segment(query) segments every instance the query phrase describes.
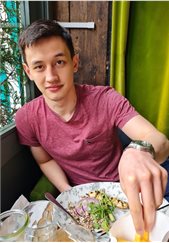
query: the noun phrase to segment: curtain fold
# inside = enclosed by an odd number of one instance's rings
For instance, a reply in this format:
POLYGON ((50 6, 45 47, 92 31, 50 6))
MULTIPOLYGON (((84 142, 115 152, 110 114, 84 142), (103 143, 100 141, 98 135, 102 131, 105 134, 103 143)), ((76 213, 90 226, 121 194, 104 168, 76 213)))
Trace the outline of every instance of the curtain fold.
POLYGON ((110 65, 110 86, 114 87, 118 92, 124 95, 125 95, 125 54, 127 38, 129 13, 130 3, 131 2, 123 1, 117 1, 112 2, 112 25, 111 40, 111 44, 110 65))
POLYGON ((155 125, 158 129, 169 137, 169 2, 132 2, 130 5, 130 16, 127 48, 126 71, 126 96, 130 101, 142 115, 155 125))
MULTIPOLYGON (((167 55, 165 67, 164 74, 162 80, 163 80, 163 84, 161 92, 161 98, 159 102, 159 107, 157 119, 156 123, 156 127, 165 134, 166 134, 169 139, 169 38, 168 39, 168 46, 166 47, 166 51, 167 55)), ((169 33, 168 32, 168 37, 169 37, 169 33)))

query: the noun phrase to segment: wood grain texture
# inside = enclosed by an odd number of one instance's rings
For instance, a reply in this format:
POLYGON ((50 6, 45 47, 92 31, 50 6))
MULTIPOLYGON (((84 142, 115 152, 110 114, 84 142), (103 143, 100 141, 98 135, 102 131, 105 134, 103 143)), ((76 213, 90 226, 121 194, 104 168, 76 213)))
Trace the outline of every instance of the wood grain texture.
POLYGON ((67 1, 53 1, 52 3, 51 1, 53 14, 53 19, 56 19, 58 21, 65 21, 65 22, 69 21, 69 2, 67 1))
POLYGON ((53 8, 54 17, 59 21, 82 22, 95 22, 95 29, 71 29, 69 30, 72 36, 73 41, 75 50, 79 55, 80 60, 79 67, 79 71, 75 75, 75 82, 82 84, 83 83, 97 85, 106 85, 106 69, 108 48, 107 44, 108 28, 108 24, 109 2, 107 1, 58 1, 54 3, 53 8))

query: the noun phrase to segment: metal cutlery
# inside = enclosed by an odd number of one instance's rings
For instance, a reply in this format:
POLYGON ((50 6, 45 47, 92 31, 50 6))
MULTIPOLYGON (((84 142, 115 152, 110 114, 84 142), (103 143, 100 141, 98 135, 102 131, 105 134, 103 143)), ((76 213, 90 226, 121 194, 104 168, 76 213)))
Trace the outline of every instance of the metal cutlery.
MULTIPOLYGON (((48 192, 45 193, 45 198, 50 201, 52 202, 60 208, 65 213, 71 218, 72 222, 66 223, 65 221, 65 225, 61 225, 61 226, 70 236, 70 238, 75 240, 82 241, 91 241, 104 242, 108 242, 110 241, 110 237, 108 233, 104 232, 101 230, 97 230, 91 231, 86 229, 78 223, 76 219, 53 197, 53 195, 48 192)), ((158 211, 163 209, 169 206, 169 203, 156 209, 158 211)))
POLYGON ((61 216, 57 218, 58 222, 58 223, 63 230, 64 230, 68 233, 70 238, 76 241, 83 242, 94 242, 95 240, 95 235, 89 230, 78 224, 78 223, 74 217, 53 197, 53 195, 48 192, 45 193, 45 198, 49 201, 53 203, 61 209, 61 212, 65 214, 66 216, 66 218, 63 223, 62 221, 64 220, 60 220, 60 218, 63 214, 58 216, 61 216), (71 221, 70 221, 66 219, 71 219, 71 221))
POLYGON ((45 198, 50 201, 56 205, 60 208, 73 219, 74 222, 78 224, 78 223, 74 217, 59 203, 54 197, 51 193, 47 192, 45 194, 45 198))

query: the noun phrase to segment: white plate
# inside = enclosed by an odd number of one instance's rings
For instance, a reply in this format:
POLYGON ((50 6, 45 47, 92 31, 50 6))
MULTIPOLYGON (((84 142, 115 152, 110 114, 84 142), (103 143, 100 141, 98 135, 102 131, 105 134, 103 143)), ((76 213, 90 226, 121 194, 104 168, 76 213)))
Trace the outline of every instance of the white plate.
MULTIPOLYGON (((124 201, 127 201, 127 199, 120 186, 120 183, 108 182, 97 182, 95 183, 89 183, 76 186, 69 190, 61 193, 57 198, 57 199, 64 208, 68 209, 69 203, 73 204, 74 205, 84 196, 85 196, 87 192, 98 190, 102 190, 104 189, 106 194, 112 197, 116 197, 124 201)), ((58 214, 60 224, 63 225, 64 225, 65 220, 68 224, 68 220, 71 224, 72 223, 71 219, 67 217, 64 213, 59 211, 59 216, 58 214)), ((114 212, 114 215, 117 220, 128 212, 128 210, 118 209, 116 208, 114 212)))
MULTIPOLYGON (((120 183, 114 182, 97 182, 95 183, 89 183, 76 186, 67 191, 61 193, 57 198, 57 199, 64 208, 68 209, 69 203, 74 204, 74 205, 84 196, 89 192, 92 191, 98 190, 102 190, 104 189, 106 194, 112 197, 116 197, 121 200, 126 201, 127 201, 127 198, 123 192, 121 188, 120 183)), ((66 225, 74 223, 73 220, 58 208, 58 220, 59 224, 61 227, 66 229, 66 225)), ((116 208, 114 212, 114 213, 116 220, 129 213, 129 210, 118 209, 116 208)), ((164 198, 163 202, 163 206, 164 205, 168 202, 164 198)), ((162 209, 161 211, 166 214, 165 210, 166 211, 167 209, 165 207, 164 212, 162 209)))
MULTIPOLYGON (((69 203, 74 204, 75 204, 87 193, 91 191, 100 190, 104 189, 107 195, 111 196, 112 197, 117 197, 117 198, 122 200, 127 201, 127 198, 123 192, 121 188, 120 183, 116 182, 98 182, 94 183, 89 183, 80 185, 73 187, 69 190, 61 193, 57 198, 61 205, 67 209, 68 209, 68 207, 69 203)), ((129 211, 127 210, 115 209, 115 215, 116 219, 118 219, 122 216, 126 214, 129 211)), ((166 208, 160 211, 167 215, 168 213, 168 208, 166 208)), ((163 203, 161 206, 167 204, 167 202, 164 198, 163 203)), ((62 221, 64 222, 67 218, 65 220, 66 215, 62 215, 63 219, 62 221)), ((69 218, 68 221, 71 221, 69 218)))

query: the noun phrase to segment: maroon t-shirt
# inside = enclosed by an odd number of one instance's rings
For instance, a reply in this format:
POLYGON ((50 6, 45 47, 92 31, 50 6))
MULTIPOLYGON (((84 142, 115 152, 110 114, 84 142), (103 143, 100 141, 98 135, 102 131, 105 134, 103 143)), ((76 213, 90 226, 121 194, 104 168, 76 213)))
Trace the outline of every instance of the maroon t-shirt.
POLYGON ((70 182, 75 185, 84 183, 100 181, 118 181, 118 163, 122 152, 122 148, 117 133, 117 127, 122 128, 125 124, 125 123, 138 114, 125 97, 122 96, 112 88, 103 86, 81 85, 76 85, 77 99, 76 109, 71 119, 66 122, 48 107, 42 95, 41 96, 31 101, 18 110, 16 117, 16 125, 21 143, 30 146, 42 146, 49 154, 62 168, 66 174, 70 182))

